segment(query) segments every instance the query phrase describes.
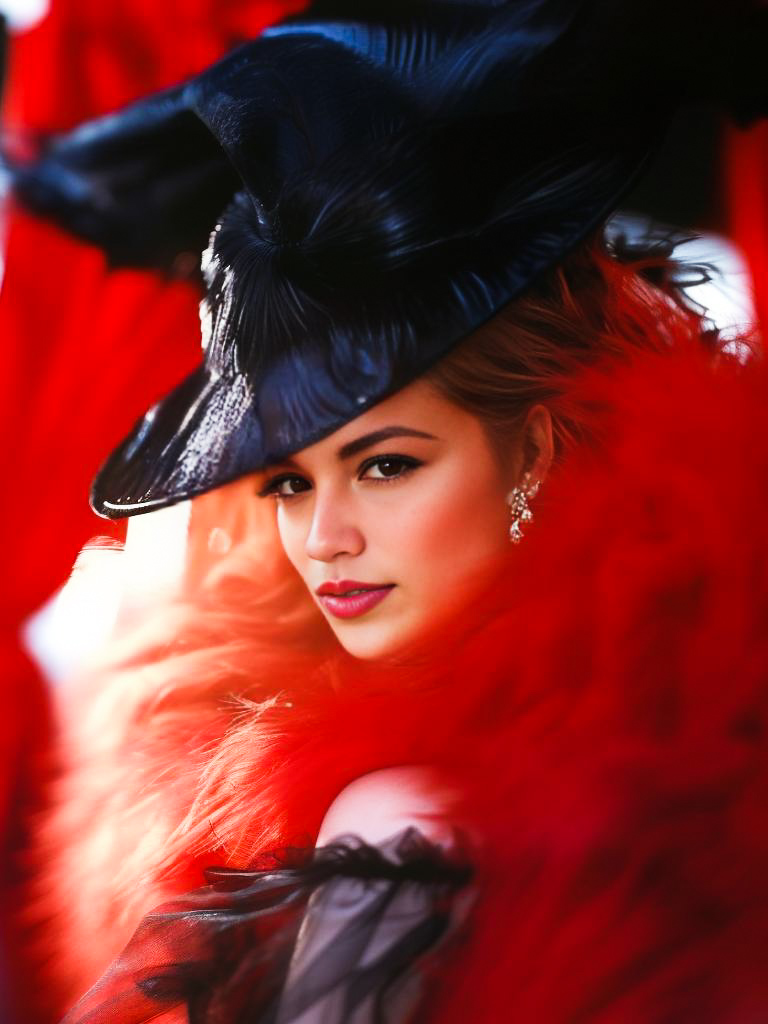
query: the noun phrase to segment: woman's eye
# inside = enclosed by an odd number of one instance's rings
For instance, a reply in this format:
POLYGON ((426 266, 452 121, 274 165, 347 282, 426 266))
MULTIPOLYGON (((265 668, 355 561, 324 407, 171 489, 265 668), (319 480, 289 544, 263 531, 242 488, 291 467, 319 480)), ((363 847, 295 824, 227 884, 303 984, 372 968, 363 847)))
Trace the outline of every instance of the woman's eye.
POLYGON ((366 462, 361 469, 358 479, 385 480, 393 480, 401 477, 422 464, 419 460, 413 458, 400 456, 379 456, 366 462))
POLYGON ((259 497, 289 498, 306 491, 311 488, 309 482, 303 478, 296 476, 282 476, 269 481, 264 488, 257 493, 259 497))

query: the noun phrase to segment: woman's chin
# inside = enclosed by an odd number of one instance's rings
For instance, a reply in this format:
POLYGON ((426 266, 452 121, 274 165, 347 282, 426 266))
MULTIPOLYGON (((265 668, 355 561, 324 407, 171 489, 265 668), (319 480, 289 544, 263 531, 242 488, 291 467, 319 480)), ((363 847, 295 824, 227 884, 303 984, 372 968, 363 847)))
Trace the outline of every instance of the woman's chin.
POLYGON ((420 662, 434 652, 436 647, 443 650, 462 634, 467 621, 467 602, 466 598, 442 603, 439 608, 431 608, 429 615, 417 614, 410 616, 402 612, 398 614, 381 614, 341 623, 335 621, 329 622, 338 641, 347 653, 357 659, 367 661, 398 662, 420 662))
POLYGON ((357 659, 367 661, 388 660, 410 644, 410 630, 403 630, 401 626, 379 619, 366 622, 362 620, 341 624, 334 622, 330 623, 337 640, 347 653, 357 659))
POLYGON ((328 616, 328 622, 338 641, 347 653, 354 658, 368 662, 396 660, 402 653, 411 649, 430 628, 431 619, 425 620, 425 616, 413 613, 403 606, 402 595, 393 593, 393 607, 386 607, 386 601, 363 616, 351 619, 338 619, 328 616))

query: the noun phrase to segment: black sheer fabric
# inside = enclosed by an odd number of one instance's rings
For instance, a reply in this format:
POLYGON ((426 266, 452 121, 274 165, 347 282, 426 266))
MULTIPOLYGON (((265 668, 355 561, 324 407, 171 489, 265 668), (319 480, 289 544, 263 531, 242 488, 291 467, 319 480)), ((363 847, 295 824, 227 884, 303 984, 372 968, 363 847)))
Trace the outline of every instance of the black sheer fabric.
POLYGON ((252 871, 208 870, 208 885, 165 904, 144 919, 121 956, 65 1018, 63 1024, 140 1024, 177 1007, 185 1007, 190 1024, 394 1024, 410 1019, 422 996, 420 967, 448 932, 455 896, 468 882, 472 873, 464 862, 446 855, 412 828, 375 849, 351 838, 313 852, 309 860, 301 850, 271 856, 272 863, 252 871))

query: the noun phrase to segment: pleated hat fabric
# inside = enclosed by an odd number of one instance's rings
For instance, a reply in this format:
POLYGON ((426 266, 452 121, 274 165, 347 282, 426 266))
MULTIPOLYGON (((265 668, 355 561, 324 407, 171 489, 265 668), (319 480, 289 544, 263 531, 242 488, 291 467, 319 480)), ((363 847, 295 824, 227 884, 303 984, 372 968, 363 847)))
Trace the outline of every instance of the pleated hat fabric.
MULTIPOLYGON (((509 0, 505 2, 391 2, 384 4, 317 3, 304 17, 274 27, 190 81, 54 141, 43 159, 14 173, 16 192, 28 205, 105 248, 114 264, 177 268, 180 254, 199 252, 211 235, 202 261, 206 296, 201 308, 204 357, 201 366, 143 418, 103 466, 93 485, 92 505, 99 514, 117 518, 181 501, 268 466, 320 439, 413 380, 516 296, 606 218, 641 171, 687 85, 673 59, 638 74, 638 35, 606 0, 509 0)), ((730 83, 734 103, 749 106, 755 92, 753 80, 730 83)))

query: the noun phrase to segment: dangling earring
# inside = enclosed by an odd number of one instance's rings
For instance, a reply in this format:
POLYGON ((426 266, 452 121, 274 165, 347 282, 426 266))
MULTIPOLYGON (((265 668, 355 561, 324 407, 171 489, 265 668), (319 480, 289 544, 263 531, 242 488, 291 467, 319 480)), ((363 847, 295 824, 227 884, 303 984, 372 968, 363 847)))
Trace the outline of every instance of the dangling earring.
POLYGON ((528 501, 535 498, 540 486, 538 481, 530 484, 530 474, 526 473, 523 478, 522 485, 514 488, 507 496, 507 502, 509 506, 511 520, 509 530, 509 541, 517 545, 523 538, 522 525, 531 523, 533 519, 533 514, 528 501))

